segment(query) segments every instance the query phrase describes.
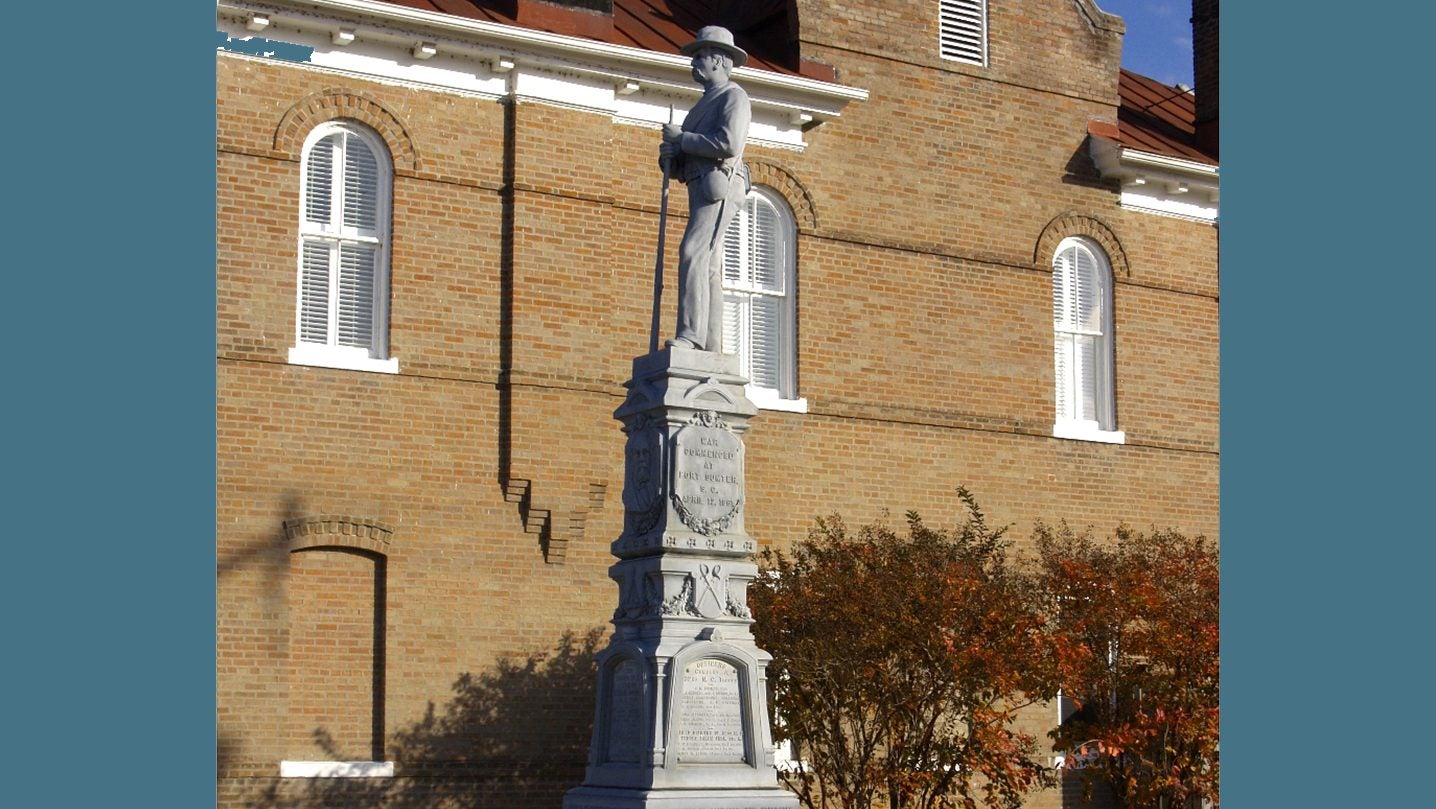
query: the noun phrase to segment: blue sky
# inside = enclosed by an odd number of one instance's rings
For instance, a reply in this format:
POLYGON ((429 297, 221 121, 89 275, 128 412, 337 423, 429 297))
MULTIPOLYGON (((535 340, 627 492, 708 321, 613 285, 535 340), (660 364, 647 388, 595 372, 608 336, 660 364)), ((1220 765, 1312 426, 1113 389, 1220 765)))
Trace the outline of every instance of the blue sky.
POLYGON ((1126 24, 1122 62, 1123 67, 1170 85, 1180 83, 1191 86, 1193 82, 1191 15, 1191 0, 1095 0, 1102 10, 1122 17, 1126 24))

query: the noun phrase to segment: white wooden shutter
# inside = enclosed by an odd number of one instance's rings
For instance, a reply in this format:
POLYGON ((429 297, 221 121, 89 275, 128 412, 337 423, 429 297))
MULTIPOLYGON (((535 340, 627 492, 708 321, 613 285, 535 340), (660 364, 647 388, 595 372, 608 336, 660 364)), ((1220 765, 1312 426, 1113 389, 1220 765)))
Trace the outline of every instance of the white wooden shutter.
POLYGON ((987 53, 986 0, 939 0, 939 21, 940 55, 946 58, 985 66, 987 53))
POLYGON ((362 139, 346 135, 346 141, 343 189, 343 218, 345 227, 354 229, 365 235, 374 235, 378 229, 378 211, 379 169, 376 157, 362 139))
POLYGON ((375 291, 374 286, 376 246, 369 244, 340 244, 339 249, 339 279, 337 293, 337 345, 369 349, 373 344, 375 291))
POLYGON ((785 292, 787 268, 784 253, 786 248, 784 223, 779 219, 779 212, 773 203, 760 195, 750 195, 748 202, 751 232, 749 265, 752 273, 752 283, 761 290, 781 294, 785 292))
POLYGON ((770 296, 754 295, 751 299, 749 340, 748 351, 749 363, 748 374, 752 383, 760 387, 776 390, 782 389, 783 341, 784 327, 782 309, 786 302, 781 298, 770 296))
POLYGON ((328 230, 331 225, 331 218, 335 156, 343 137, 343 133, 335 133, 324 138, 312 146, 305 165, 304 196, 304 222, 328 230))
POLYGON ((748 348, 748 313, 749 297, 745 294, 725 291, 724 295, 722 348, 725 353, 734 354, 740 357, 740 373, 746 375, 748 348))
POLYGON ((299 313, 299 341, 305 343, 328 344, 329 324, 330 245, 322 240, 306 239, 302 241, 299 313))
POLYGON ((745 209, 740 211, 730 224, 725 232, 723 240, 724 256, 724 286, 747 285, 745 260, 747 253, 746 245, 748 233, 745 225, 746 205, 745 209))

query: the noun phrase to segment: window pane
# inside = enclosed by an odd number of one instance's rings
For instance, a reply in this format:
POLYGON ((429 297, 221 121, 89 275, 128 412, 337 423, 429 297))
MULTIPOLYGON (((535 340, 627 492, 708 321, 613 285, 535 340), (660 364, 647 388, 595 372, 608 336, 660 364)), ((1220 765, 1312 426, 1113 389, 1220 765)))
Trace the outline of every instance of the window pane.
POLYGON ((348 136, 346 143, 343 204, 344 226, 373 233, 377 228, 378 195, 379 185, 379 167, 377 161, 367 145, 358 137, 348 136))
POLYGON ((1096 421, 1097 417, 1098 348, 1099 338, 1088 335, 1078 335, 1073 338, 1076 342, 1077 358, 1077 368, 1074 374, 1077 390, 1077 412, 1073 414, 1076 419, 1096 421))
POLYGON ((374 307, 374 290, 375 262, 378 252, 374 246, 362 244, 343 244, 340 248, 338 319, 338 345, 367 348, 372 346, 374 307))
POLYGON ((1072 405, 1073 374, 1073 335, 1059 333, 1055 337, 1055 376, 1057 393, 1056 398, 1056 414, 1058 419, 1075 418, 1072 405))
POLYGON ((783 224, 774 205, 764 198, 754 195, 750 209, 753 213, 751 227, 751 261, 753 284, 760 289, 780 293, 784 292, 784 278, 785 274, 783 224))
POLYGON ((331 220, 331 201, 334 166, 334 152, 341 135, 337 133, 322 139, 311 148, 305 168, 305 195, 304 216, 306 221, 328 227, 331 220))
POLYGON ((743 326, 747 320, 746 309, 747 295, 736 293, 724 293, 723 326, 723 348, 726 353, 736 354, 744 361, 739 365, 746 366, 746 352, 743 326))
POLYGON ((731 222, 724 234, 723 244, 724 254, 724 285, 741 285, 745 278, 745 256, 744 246, 749 214, 747 210, 741 210, 731 222))
POLYGON ((1071 270, 1073 249, 1068 249, 1058 254, 1054 261, 1053 286, 1053 319, 1055 328, 1066 330, 1070 328, 1070 316, 1069 289, 1071 285, 1071 270))
POLYGON ((749 337, 750 341, 750 381, 760 387, 778 389, 781 383, 782 331, 782 299, 763 295, 754 295, 750 303, 751 321, 749 337))
POLYGON ((1074 326, 1080 330, 1098 333, 1103 331, 1102 324, 1101 291, 1099 268, 1093 255, 1085 249, 1077 248, 1074 252, 1074 268, 1073 276, 1075 284, 1074 326))
POLYGON ((302 244, 302 258, 299 325, 299 341, 307 343, 328 344, 330 247, 327 243, 306 239, 302 244))

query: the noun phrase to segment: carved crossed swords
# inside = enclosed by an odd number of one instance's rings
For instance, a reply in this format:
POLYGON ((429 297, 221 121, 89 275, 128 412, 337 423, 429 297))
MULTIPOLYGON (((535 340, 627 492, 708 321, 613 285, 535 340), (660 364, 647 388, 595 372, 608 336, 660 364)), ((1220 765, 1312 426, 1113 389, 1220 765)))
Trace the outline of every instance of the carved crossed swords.
POLYGON ((723 611, 725 604, 725 598, 719 593, 721 589, 726 596, 726 589, 722 588, 723 583, 720 565, 714 564, 711 568, 706 564, 700 564, 700 574, 699 578, 703 584, 704 590, 697 600, 697 604, 702 604, 705 598, 709 595, 713 597, 719 612, 723 611))

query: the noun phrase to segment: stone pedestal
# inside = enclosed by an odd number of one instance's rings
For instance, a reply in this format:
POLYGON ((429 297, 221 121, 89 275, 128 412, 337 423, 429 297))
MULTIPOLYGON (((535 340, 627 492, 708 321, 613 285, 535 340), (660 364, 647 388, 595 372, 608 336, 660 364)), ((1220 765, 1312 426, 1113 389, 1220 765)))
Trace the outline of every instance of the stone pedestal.
POLYGON ((624 532, 611 546, 617 560, 608 573, 620 586, 613 641, 598 657, 597 707, 585 783, 565 795, 564 809, 796 809, 797 797, 778 786, 766 706, 766 666, 770 658, 753 641, 745 591, 758 572, 751 558, 757 543, 744 531, 744 434, 756 408, 744 395, 737 357, 673 347, 635 359, 628 397, 615 413, 627 435, 624 532))

